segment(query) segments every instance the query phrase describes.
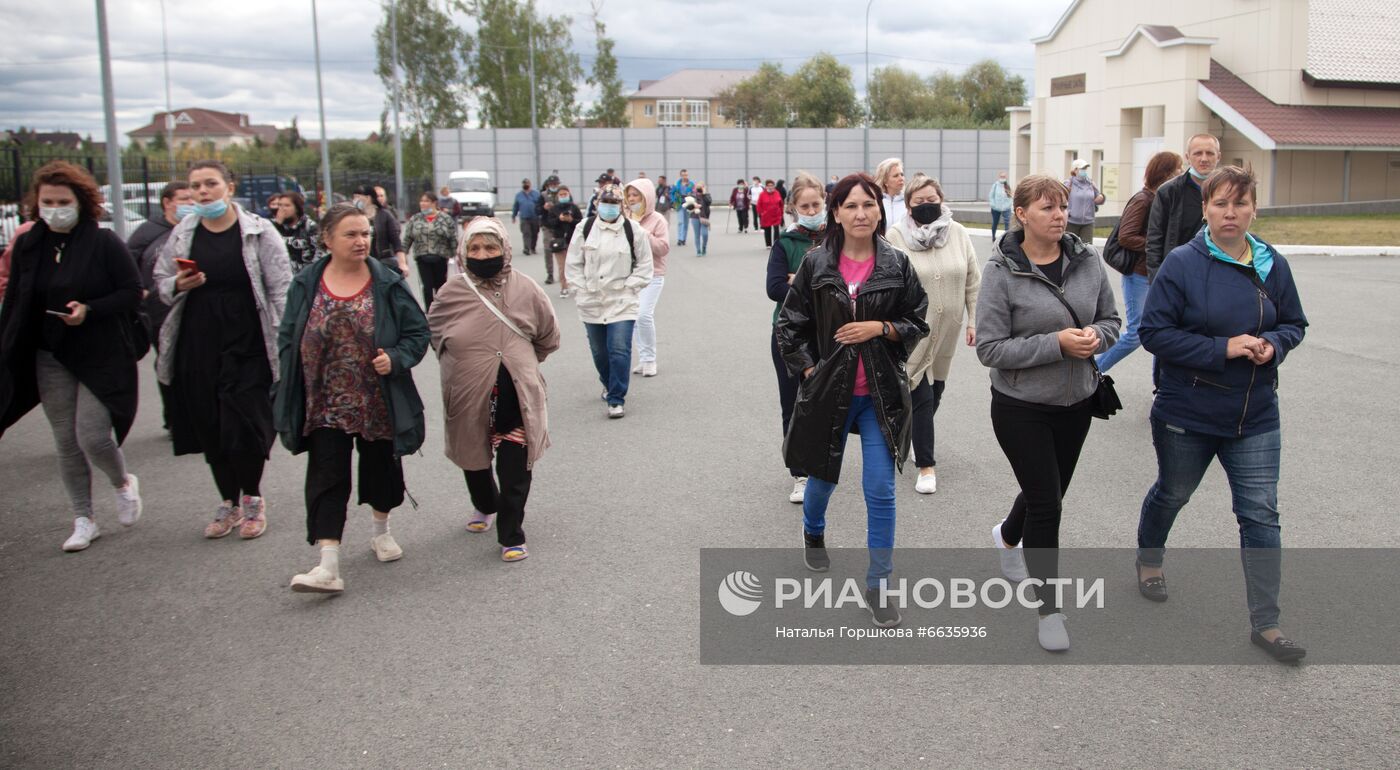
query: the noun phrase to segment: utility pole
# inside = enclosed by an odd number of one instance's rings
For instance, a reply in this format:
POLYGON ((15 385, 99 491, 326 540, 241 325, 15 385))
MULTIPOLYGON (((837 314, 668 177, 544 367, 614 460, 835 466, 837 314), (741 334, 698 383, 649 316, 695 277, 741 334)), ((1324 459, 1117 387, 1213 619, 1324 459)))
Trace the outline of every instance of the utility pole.
POLYGON ((534 153, 534 176, 532 183, 538 187, 543 186, 540 180, 541 167, 540 160, 540 146, 536 107, 536 81, 534 59, 533 30, 533 17, 529 22, 528 48, 529 60, 528 67, 530 82, 530 100, 532 141, 534 153))
POLYGON ((400 121, 400 96, 399 63, 397 31, 397 0, 391 0, 391 39, 393 78, 394 149, 396 203, 401 211, 408 211, 407 205, 404 201, 404 186, 403 163, 400 121))
POLYGON ((320 145, 323 185, 324 204, 328 209, 334 202, 332 190, 330 158, 329 154, 323 92, 317 11, 316 0, 311 0, 311 6, 313 18, 313 31, 320 126, 320 145))
POLYGON ((121 150, 117 130, 108 34, 105 5, 105 0, 96 0, 96 9, 106 134, 108 175, 108 187, 111 199, 113 231, 124 241, 127 237, 124 204, 124 189, 122 179, 121 150))
POLYGON ((863 167, 868 167, 870 158, 869 137, 871 114, 870 85, 869 36, 869 20, 870 10, 874 0, 868 0, 865 16, 865 92, 867 111, 864 130, 864 150, 863 167))
POLYGON ((170 179, 174 179, 176 174, 174 141, 175 121, 172 111, 171 84, 169 62, 168 30, 165 9, 165 0, 161 0, 162 31, 166 105, 167 109, 166 116, 167 142, 170 179))

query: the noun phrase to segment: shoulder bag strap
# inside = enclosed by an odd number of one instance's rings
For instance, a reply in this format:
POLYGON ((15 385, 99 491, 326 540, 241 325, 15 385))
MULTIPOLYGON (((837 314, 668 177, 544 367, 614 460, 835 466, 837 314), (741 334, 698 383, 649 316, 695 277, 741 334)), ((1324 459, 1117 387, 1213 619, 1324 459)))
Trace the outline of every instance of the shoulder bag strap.
MULTIPOLYGON (((1052 289, 1052 293, 1068 311, 1077 329, 1078 328, 1083 328, 1083 324, 1081 323, 1077 314, 1070 304, 1064 296, 1063 291, 1052 289)), ((1096 374, 1101 375, 1094 356, 1092 354, 1088 359, 1096 374)))
POLYGON ((475 284, 465 273, 459 274, 462 278, 491 313, 516 334, 527 341, 533 343, 530 337, 527 335, 498 308, 483 295, 475 284))

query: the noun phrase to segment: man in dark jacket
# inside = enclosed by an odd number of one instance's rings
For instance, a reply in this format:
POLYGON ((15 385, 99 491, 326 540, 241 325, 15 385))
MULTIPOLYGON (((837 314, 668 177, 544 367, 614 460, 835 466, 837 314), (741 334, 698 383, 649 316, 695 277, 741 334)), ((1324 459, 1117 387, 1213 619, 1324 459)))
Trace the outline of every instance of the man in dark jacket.
POLYGON ((1146 263, 1150 282, 1154 277, 1166 255, 1179 246, 1190 242, 1200 229, 1202 222, 1202 195, 1200 185, 1219 163, 1220 147, 1218 139, 1211 134, 1197 134, 1188 141, 1187 155, 1188 167, 1186 172, 1163 184, 1157 191, 1151 208, 1146 241, 1146 263))
POLYGON ((370 256, 377 259, 404 276, 409 275, 407 257, 401 243, 399 223, 390 211, 380 206, 381 199, 373 186, 363 185, 356 189, 353 198, 355 205, 363 211, 370 220, 373 231, 370 256))
POLYGON ((512 222, 519 220, 522 236, 523 254, 530 255, 535 253, 543 208, 543 201, 539 192, 532 190, 530 179, 522 179, 522 189, 516 193, 512 209, 512 222))
MULTIPOLYGON (((138 267, 143 289, 143 307, 149 338, 155 345, 159 337, 159 331, 169 311, 169 306, 162 302, 156 289, 153 271, 158 256, 176 224, 186 215, 193 213, 194 198, 188 182, 174 181, 165 185, 160 194, 161 213, 142 223, 129 237, 127 247, 138 267)), ((168 425, 168 386, 160 385, 164 420, 162 425, 168 425)))

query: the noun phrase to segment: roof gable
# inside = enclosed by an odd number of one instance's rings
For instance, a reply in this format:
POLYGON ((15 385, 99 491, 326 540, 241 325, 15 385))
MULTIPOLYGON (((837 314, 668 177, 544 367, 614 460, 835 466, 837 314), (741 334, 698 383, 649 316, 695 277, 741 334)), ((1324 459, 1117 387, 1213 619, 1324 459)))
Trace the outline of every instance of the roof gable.
POLYGON ((1273 102, 1218 62, 1211 60, 1210 79, 1198 83, 1199 100, 1262 150, 1335 148, 1380 149, 1400 148, 1400 108, 1384 108, 1284 105, 1273 102))
POLYGON ((653 81, 643 81, 642 88, 627 98, 632 99, 684 98, 703 99, 713 98, 727 88, 757 74, 755 70, 715 69, 684 69, 673 73, 659 80, 653 81))
POLYGON ((1217 38, 1196 37, 1188 37, 1177 28, 1173 26, 1163 25, 1137 25, 1117 49, 1103 52, 1106 58, 1113 58, 1125 54, 1137 39, 1141 37, 1150 41, 1159 48, 1166 48, 1184 45, 1204 45, 1209 46, 1219 41, 1217 38))

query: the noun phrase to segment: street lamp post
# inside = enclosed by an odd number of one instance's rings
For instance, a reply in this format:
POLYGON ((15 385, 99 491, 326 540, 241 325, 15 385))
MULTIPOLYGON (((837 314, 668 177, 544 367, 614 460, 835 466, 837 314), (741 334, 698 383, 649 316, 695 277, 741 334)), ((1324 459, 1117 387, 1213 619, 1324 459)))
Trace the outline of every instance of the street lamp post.
POLYGON ((105 0, 96 0, 96 9, 107 148, 107 176, 112 208, 112 227, 117 236, 124 241, 127 235, 124 202, 124 189, 122 181, 121 149, 119 143, 116 120, 105 0))
POLYGON ((870 83, 869 36, 869 16, 874 0, 868 0, 865 15, 865 93, 867 105, 867 112, 864 131, 864 166, 868 168, 870 156, 869 137, 871 114, 870 83))
POLYGON ((404 199, 404 186, 403 163, 400 123, 400 94, 399 63, 397 29, 397 0, 392 0, 391 17, 391 38, 393 77, 394 148, 395 166, 395 181, 396 201, 401 211, 408 211, 404 199))
POLYGON ((324 204, 327 208, 334 203, 332 191, 331 172, 323 94, 321 63, 320 55, 316 0, 311 0, 311 6, 313 18, 313 33, 320 126, 320 144, 323 185, 324 204))

